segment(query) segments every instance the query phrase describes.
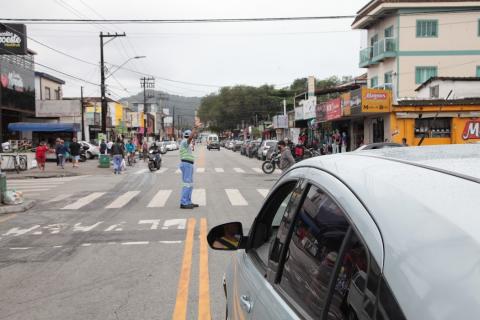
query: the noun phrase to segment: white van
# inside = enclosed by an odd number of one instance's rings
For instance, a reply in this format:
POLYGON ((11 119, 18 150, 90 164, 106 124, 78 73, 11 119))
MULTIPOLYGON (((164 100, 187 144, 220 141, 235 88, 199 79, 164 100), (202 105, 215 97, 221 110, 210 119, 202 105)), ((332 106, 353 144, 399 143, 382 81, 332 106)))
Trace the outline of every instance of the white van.
POLYGON ((215 149, 220 150, 219 138, 218 135, 214 134, 210 134, 207 139, 207 148, 208 150, 215 149))

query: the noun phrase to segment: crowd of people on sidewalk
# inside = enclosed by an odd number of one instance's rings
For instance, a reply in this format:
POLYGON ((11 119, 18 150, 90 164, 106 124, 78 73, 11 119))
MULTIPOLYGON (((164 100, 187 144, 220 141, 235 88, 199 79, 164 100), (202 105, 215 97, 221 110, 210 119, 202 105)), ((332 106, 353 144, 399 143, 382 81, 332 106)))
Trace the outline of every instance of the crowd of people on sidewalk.
POLYGON ((49 148, 45 141, 41 141, 39 146, 35 150, 35 156, 39 170, 43 172, 45 171, 45 165, 47 157, 47 152, 55 153, 56 157, 56 164, 63 169, 65 168, 65 163, 69 154, 71 159, 73 168, 78 168, 82 145, 78 143, 76 138, 73 138, 71 143, 67 146, 64 140, 57 138, 55 144, 55 148, 49 148))

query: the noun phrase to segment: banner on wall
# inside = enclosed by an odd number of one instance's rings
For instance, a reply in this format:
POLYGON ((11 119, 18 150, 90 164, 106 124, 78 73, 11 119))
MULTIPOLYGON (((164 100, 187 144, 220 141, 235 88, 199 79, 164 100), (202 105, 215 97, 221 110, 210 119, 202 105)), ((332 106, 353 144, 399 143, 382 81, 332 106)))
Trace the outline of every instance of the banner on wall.
POLYGON ((341 95, 341 103, 342 115, 345 116, 351 116, 351 93, 349 92, 341 95))
POLYGON ((303 106, 299 106, 301 107, 296 107, 295 110, 295 120, 297 121, 302 120, 304 119, 303 110, 303 106))
POLYGON ((361 96, 362 104, 362 113, 371 113, 386 112, 390 112, 391 108, 391 90, 372 89, 363 87, 362 90, 362 98, 361 96))
POLYGON ((316 118, 316 111, 317 99, 314 95, 313 97, 308 98, 310 99, 300 101, 300 105, 304 106, 303 107, 303 119, 309 119, 316 118))
POLYGON ((341 101, 340 97, 336 99, 330 100, 325 104, 326 118, 328 120, 332 120, 337 119, 342 117, 341 101))
POLYGON ((463 132, 462 137, 464 140, 479 139, 480 139, 480 120, 471 120, 466 122, 463 132))

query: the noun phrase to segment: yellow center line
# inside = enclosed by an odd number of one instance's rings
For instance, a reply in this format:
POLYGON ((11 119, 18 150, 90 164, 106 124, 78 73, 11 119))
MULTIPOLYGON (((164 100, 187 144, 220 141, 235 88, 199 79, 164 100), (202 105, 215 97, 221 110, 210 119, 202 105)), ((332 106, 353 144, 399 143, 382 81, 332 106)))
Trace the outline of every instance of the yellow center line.
POLYGON ((198 320, 210 320, 211 317, 209 286, 208 253, 207 232, 207 222, 206 218, 201 218, 200 223, 200 248, 199 271, 199 290, 198 313, 198 320))
POLYGON ((192 257, 194 237, 195 225, 196 221, 193 217, 188 220, 187 228, 184 251, 182 266, 177 290, 176 301, 174 311, 172 318, 174 320, 185 320, 186 316, 188 299, 189 286, 191 269, 192 265, 192 257))

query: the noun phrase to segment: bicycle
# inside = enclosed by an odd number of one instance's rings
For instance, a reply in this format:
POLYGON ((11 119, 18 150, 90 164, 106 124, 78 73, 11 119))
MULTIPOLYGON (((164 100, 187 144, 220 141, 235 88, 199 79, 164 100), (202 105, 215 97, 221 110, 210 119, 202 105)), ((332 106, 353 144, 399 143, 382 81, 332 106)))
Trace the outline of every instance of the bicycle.
POLYGON ((10 161, 13 161, 13 167, 17 173, 17 175, 20 171, 24 171, 27 170, 27 158, 25 155, 21 155, 17 152, 16 154, 6 155, 1 155, 2 159, 2 161, 5 156, 9 157, 6 167, 9 168, 11 163, 10 161))

